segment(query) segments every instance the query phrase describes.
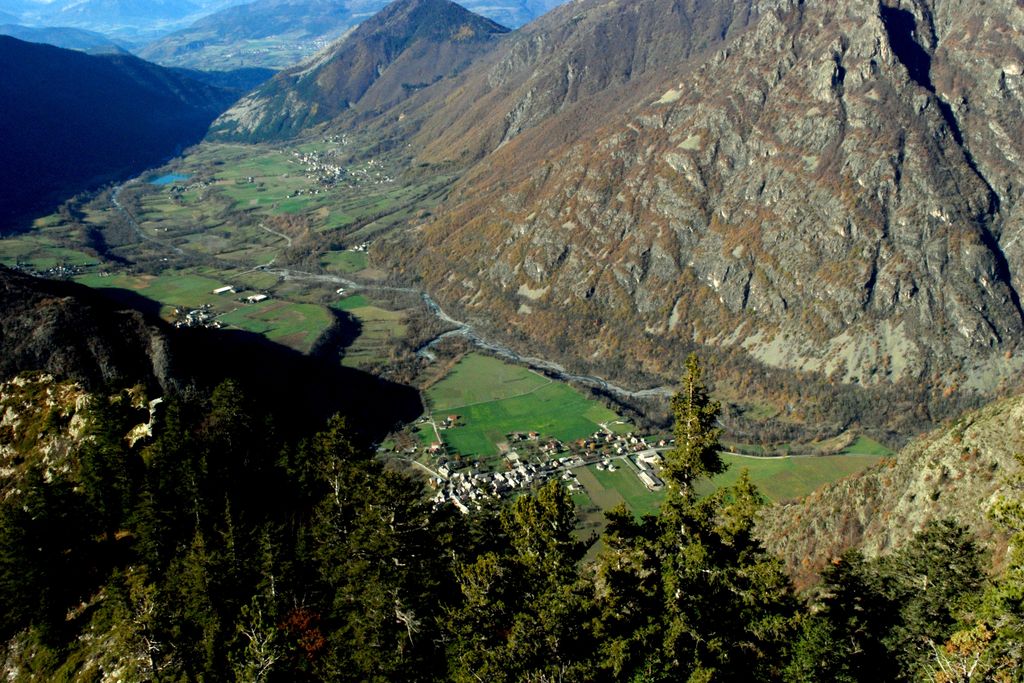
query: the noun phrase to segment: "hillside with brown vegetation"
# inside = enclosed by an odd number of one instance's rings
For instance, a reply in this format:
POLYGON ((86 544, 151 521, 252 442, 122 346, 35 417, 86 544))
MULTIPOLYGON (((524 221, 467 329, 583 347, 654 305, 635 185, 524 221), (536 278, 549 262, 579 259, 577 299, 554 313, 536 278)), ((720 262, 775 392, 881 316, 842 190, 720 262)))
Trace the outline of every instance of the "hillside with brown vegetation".
POLYGON ((860 548, 869 558, 883 555, 902 546, 931 521, 953 519, 969 528, 993 553, 997 567, 1002 564, 1006 545, 1006 533, 998 531, 986 514, 1001 495, 1009 494, 1009 479, 1023 471, 1018 457, 1024 454, 1024 396, 1004 400, 968 414, 950 425, 914 441, 894 458, 820 490, 798 502, 766 508, 760 518, 758 533, 770 551, 782 557, 799 583, 806 583, 849 548, 860 548))
POLYGON ((991 389, 1020 365, 1011 359, 1024 324, 1017 290, 1024 261, 1018 250, 1020 151, 1011 130, 1019 128, 1022 99, 1013 81, 1012 19, 1020 19, 1020 7, 1007 8, 1008 21, 980 9, 919 17, 907 10, 813 3, 763 12, 752 26, 703 59, 675 62, 630 88, 618 88, 612 94, 632 98, 628 111, 595 98, 551 114, 486 157, 459 184, 443 211, 414 234, 424 248, 412 268, 454 308, 555 347, 554 333, 570 336, 582 358, 601 359, 639 348, 648 367, 659 373, 665 353, 682 342, 741 349, 768 365, 816 372, 861 384, 941 377, 941 382, 991 389), (972 25, 1004 23, 1005 31, 989 31, 987 41, 965 46, 972 25), (934 24, 934 44, 905 43, 934 24), (595 126, 595 108, 613 115, 595 126))
POLYGON ((402 277, 419 282, 456 316, 520 347, 620 381, 648 385, 672 379, 690 349, 711 360, 711 374, 732 401, 744 386, 780 415, 824 418, 832 431, 863 421, 909 432, 1019 384, 1024 313, 1019 294, 1024 258, 1021 201, 1024 52, 1018 43, 1024 12, 1018 3, 769 1, 583 0, 562 5, 524 28, 485 43, 460 70, 397 98, 373 98, 332 117, 318 98, 349 81, 311 64, 321 80, 306 93, 295 88, 257 94, 220 120, 220 134, 256 137, 358 127, 407 150, 418 173, 461 172, 447 200, 412 229, 375 245, 374 256, 402 277), (314 118, 320 128, 303 128, 288 108, 314 118), (867 407, 862 411, 835 410, 837 387, 846 387, 837 402, 867 407))

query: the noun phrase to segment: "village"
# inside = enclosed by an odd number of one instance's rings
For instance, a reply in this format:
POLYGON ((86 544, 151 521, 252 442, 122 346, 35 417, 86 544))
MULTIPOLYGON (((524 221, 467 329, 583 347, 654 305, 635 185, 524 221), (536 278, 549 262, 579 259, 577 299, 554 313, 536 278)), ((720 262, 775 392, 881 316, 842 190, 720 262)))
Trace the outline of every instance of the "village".
MULTIPOLYGON (((573 494, 584 490, 574 471, 585 466, 614 472, 623 467, 632 472, 649 492, 662 491, 665 485, 659 474, 663 458, 660 452, 671 448, 671 440, 615 433, 605 427, 587 438, 567 443, 543 437, 537 432, 515 432, 507 434, 502 454, 499 458, 471 460, 450 452, 443 441, 434 442, 422 450, 421 454, 433 459, 435 467, 429 483, 437 491, 432 498, 435 509, 450 503, 465 514, 481 509, 489 501, 499 500, 536 487, 551 479, 560 479, 573 494)), ((458 426, 460 417, 452 414, 439 423, 425 417, 420 424, 430 424, 438 432, 458 426)))
POLYGON ((305 166, 305 177, 315 182, 321 189, 299 190, 294 191, 289 198, 305 195, 319 195, 321 190, 343 184, 351 188, 367 183, 380 184, 393 182, 394 178, 383 171, 383 163, 375 159, 370 159, 360 165, 348 167, 339 164, 331 159, 336 155, 336 150, 330 150, 325 152, 319 151, 306 152, 292 151, 292 157, 305 166))

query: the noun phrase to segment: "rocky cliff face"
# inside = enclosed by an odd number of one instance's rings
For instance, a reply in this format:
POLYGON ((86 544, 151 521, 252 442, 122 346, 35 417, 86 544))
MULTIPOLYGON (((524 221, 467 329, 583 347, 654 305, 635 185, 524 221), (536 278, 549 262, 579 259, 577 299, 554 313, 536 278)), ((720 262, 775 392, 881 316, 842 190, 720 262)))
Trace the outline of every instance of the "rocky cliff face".
MULTIPOLYGON (((1018 3, 916 2, 890 5, 850 0, 846 2, 702 3, 701 22, 709 21, 709 4, 720 19, 707 37, 659 62, 655 48, 641 54, 627 46, 628 60, 614 73, 642 72, 627 79, 596 76, 573 60, 571 46, 613 28, 644 35, 679 34, 686 3, 670 3, 648 23, 623 21, 658 6, 658 2, 570 4, 551 14, 563 20, 562 61, 532 73, 544 87, 517 89, 518 103, 507 111, 499 145, 463 178, 442 213, 415 232, 416 258, 395 264, 415 271, 449 304, 509 332, 553 346, 573 344, 579 357, 599 360, 623 353, 639 355, 654 372, 666 371, 673 348, 693 343, 742 351, 771 366, 812 371, 850 382, 934 381, 990 389, 1022 367, 1017 348, 1024 326, 1018 289, 1021 283, 1022 80, 1024 11, 1018 3), (537 98, 576 91, 575 105, 539 103, 537 98), (565 83, 592 84, 555 88, 538 75, 560 73, 565 83)), ((489 72, 493 80, 531 43, 521 38, 489 72)))
POLYGON ((762 514, 758 532, 768 549, 782 557, 799 583, 809 583, 823 566, 849 548, 858 547, 871 557, 904 544, 930 520, 955 519, 969 527, 994 553, 998 564, 1006 539, 997 532, 985 514, 1006 488, 1007 479, 1021 470, 1022 463, 1016 458, 1024 453, 1024 398, 1019 397, 996 403, 965 416, 952 425, 913 442, 896 457, 866 471, 826 487, 799 502, 767 508, 762 514))
POLYGON ((168 342, 166 334, 137 311, 113 306, 85 288, 54 281, 40 280, 0 266, 0 381, 9 380, 25 371, 43 371, 61 380, 71 380, 90 390, 144 383, 159 389, 172 389, 174 381, 168 370, 168 342))

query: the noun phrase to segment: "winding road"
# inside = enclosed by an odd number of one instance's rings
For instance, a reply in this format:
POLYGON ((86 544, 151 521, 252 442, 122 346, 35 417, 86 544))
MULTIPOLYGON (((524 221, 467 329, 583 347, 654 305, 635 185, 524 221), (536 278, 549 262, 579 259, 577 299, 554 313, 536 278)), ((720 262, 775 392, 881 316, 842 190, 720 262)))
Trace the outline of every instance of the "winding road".
POLYGON ((111 195, 111 201, 116 210, 121 213, 129 225, 141 239, 154 243, 171 250, 178 255, 185 255, 184 251, 178 247, 170 243, 160 240, 145 233, 137 222, 134 217, 119 201, 119 196, 122 190, 127 186, 138 181, 133 179, 119 185, 114 189, 111 195))

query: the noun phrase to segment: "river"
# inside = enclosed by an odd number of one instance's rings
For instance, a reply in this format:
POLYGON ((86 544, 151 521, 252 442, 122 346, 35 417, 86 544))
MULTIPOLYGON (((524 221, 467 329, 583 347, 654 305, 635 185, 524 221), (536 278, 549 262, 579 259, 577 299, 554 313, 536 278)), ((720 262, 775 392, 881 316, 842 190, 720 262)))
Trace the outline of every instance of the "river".
POLYGON ((499 357, 544 373, 562 381, 572 382, 598 389, 607 393, 630 399, 668 398, 675 392, 670 387, 662 386, 639 390, 629 389, 597 376, 572 373, 559 363, 534 356, 523 355, 505 344, 484 337, 469 323, 455 319, 443 310, 439 304, 425 291, 408 287, 363 284, 340 276, 311 273, 284 268, 263 268, 262 270, 276 274, 284 279, 344 286, 348 291, 369 290, 402 292, 414 294, 420 297, 429 311, 439 320, 449 325, 453 328, 429 340, 416 350, 417 355, 434 360, 433 347, 446 338, 461 336, 474 345, 499 357))

